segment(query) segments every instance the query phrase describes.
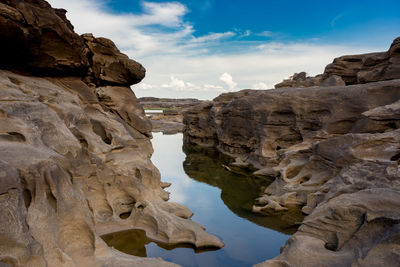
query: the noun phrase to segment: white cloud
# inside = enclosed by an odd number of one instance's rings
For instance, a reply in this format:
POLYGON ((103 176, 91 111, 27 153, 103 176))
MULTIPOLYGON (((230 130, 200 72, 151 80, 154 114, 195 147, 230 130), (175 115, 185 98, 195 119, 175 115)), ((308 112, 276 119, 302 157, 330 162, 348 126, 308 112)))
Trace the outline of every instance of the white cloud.
POLYGON ((198 37, 194 37, 196 29, 190 22, 185 20, 185 16, 189 11, 185 6, 178 2, 142 2, 144 11, 139 14, 126 13, 122 14, 111 13, 105 4, 106 0, 47 0, 55 7, 61 7, 68 10, 67 16, 75 27, 76 32, 80 34, 88 32, 92 32, 95 36, 102 36, 112 39, 123 53, 143 64, 146 69, 146 78, 139 84, 132 87, 138 96, 179 97, 194 97, 202 99, 212 99, 223 91, 238 90, 242 88, 261 87, 259 80, 270 87, 296 72, 305 71, 311 76, 323 72, 325 65, 332 62, 333 58, 342 55, 367 52, 373 50, 383 50, 387 48, 354 47, 335 45, 325 45, 306 42, 292 43, 273 42, 248 42, 242 37, 251 34, 273 38, 276 34, 269 31, 259 33, 243 32, 233 29, 219 33, 211 33, 198 37), (234 82, 232 76, 236 78, 234 82))
POLYGON ((252 34, 251 30, 247 30, 241 34, 240 37, 241 38, 247 37, 251 35, 252 34))
POLYGON ((169 27, 174 27, 179 26, 183 23, 182 20, 182 16, 186 14, 188 10, 185 6, 180 3, 176 2, 157 3, 147 2, 143 2, 143 6, 147 14, 138 16, 131 16, 135 25, 146 25, 157 24, 169 27))
POLYGON ((177 78, 173 76, 170 77, 170 82, 167 84, 162 84, 162 86, 160 87, 167 88, 171 88, 175 90, 185 90, 188 86, 184 81, 177 78))
POLYGON ((273 32, 269 31, 265 31, 261 32, 257 34, 258 36, 271 37, 273 36, 273 32))
POLYGON ((229 73, 225 72, 220 76, 219 80, 225 83, 228 87, 228 91, 235 91, 236 89, 237 83, 233 81, 233 79, 231 75, 229 73))
POLYGON ((153 88, 153 86, 149 84, 143 83, 138 83, 140 84, 136 85, 138 89, 144 90, 148 90, 153 88))
POLYGON ((204 86, 204 91, 208 91, 223 92, 224 90, 225 89, 221 86, 206 84, 204 86))
POLYGON ((210 33, 210 34, 195 38, 195 36, 192 41, 193 42, 198 43, 202 42, 215 41, 220 39, 232 37, 236 35, 234 32, 228 31, 229 32, 219 33, 210 33))
POLYGON ((267 83, 262 82, 258 82, 258 83, 253 84, 251 88, 254 89, 271 89, 275 87, 273 86, 265 84, 267 83))
POLYGON ((197 93, 206 92, 223 92, 230 91, 225 89, 222 86, 209 84, 205 84, 202 86, 197 85, 190 82, 186 82, 173 76, 170 76, 170 80, 169 83, 162 84, 161 87, 163 88, 167 88, 171 89, 175 91, 188 92, 199 92, 197 93))

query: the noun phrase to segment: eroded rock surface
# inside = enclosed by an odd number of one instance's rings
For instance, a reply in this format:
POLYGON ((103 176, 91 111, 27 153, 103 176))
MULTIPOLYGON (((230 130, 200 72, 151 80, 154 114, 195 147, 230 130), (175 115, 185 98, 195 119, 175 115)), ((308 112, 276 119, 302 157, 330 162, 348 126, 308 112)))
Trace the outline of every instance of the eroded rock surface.
POLYGON ((334 86, 349 85, 396 79, 400 79, 400 37, 397 37, 392 43, 388 51, 384 52, 370 53, 366 54, 342 56, 334 59, 332 63, 326 66, 324 73, 313 77, 307 77, 305 72, 296 73, 291 77, 275 85, 275 88, 292 87, 330 86, 334 86))
MULTIPOLYGON (((344 86, 317 86, 305 88, 284 88, 272 90, 245 90, 235 93, 223 94, 212 101, 204 103, 188 111, 184 118, 184 142, 204 146, 212 146, 235 159, 233 165, 245 167, 253 166, 257 176, 275 178, 274 182, 264 190, 253 206, 253 212, 267 215, 282 212, 294 206, 300 207, 307 216, 296 234, 291 237, 279 256, 259 266, 397 266, 400 259, 399 219, 400 197, 400 124, 399 115, 400 81, 384 71, 380 72, 380 64, 391 65, 386 69, 396 69, 397 38, 388 52, 380 54, 387 56, 386 61, 370 65, 372 73, 378 72, 382 74, 369 83, 344 86)), ((361 83, 359 69, 356 83, 361 83)), ((341 78, 348 83, 347 76, 341 78)))
POLYGON ((0 32, 2 43, 8 50, 1 49, 2 61, 0 75, 0 266, 177 266, 159 259, 140 258, 124 254, 106 245, 99 235, 130 229, 142 229, 150 239, 169 244, 190 243, 197 247, 211 246, 222 247, 223 243, 217 238, 205 232, 203 227, 190 220, 192 212, 180 204, 167 202, 169 193, 164 191, 165 183, 161 183, 159 172, 149 159, 153 151, 150 140, 151 134, 151 125, 138 101, 128 85, 140 81, 144 75, 144 68, 119 52, 111 41, 86 35, 85 39, 75 34, 71 25, 65 17, 65 11, 53 9, 44 1, 17 0, 0 2, 0 32), (35 72, 42 77, 34 77, 35 72))

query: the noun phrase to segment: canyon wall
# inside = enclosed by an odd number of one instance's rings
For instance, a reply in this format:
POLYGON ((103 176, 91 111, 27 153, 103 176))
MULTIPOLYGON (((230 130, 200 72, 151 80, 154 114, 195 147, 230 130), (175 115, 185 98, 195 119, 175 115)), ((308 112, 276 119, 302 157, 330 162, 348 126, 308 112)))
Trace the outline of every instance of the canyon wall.
POLYGON ((178 266, 158 259, 143 258, 127 255, 107 246, 100 236, 112 232, 130 229, 142 229, 150 239, 169 244, 189 243, 196 247, 222 247, 223 243, 215 237, 205 232, 203 227, 190 220, 192 212, 180 204, 167 202, 170 194, 162 189, 169 185, 160 181, 160 173, 150 160, 152 152, 151 137, 151 124, 129 86, 142 80, 146 70, 137 62, 120 53, 112 41, 104 38, 96 38, 90 34, 77 35, 62 9, 54 9, 44 0, 5 0, 0 2, 0 224, 0 266, 178 266))
POLYGON ((400 42, 398 37, 387 52, 343 57, 336 59, 326 69, 322 76, 330 80, 330 84, 312 83, 300 83, 301 75, 292 80, 304 88, 294 88, 293 84, 272 90, 245 90, 234 93, 223 94, 211 101, 203 103, 186 112, 184 118, 184 139, 186 143, 215 148, 233 158, 232 166, 246 167, 255 170, 254 174, 260 177, 273 177, 275 181, 261 192, 260 197, 255 200, 253 211, 267 216, 279 212, 284 212, 293 207, 298 207, 307 215, 296 233, 290 238, 279 256, 256 266, 397 266, 400 261, 400 165, 400 74, 398 70, 400 65, 400 42))

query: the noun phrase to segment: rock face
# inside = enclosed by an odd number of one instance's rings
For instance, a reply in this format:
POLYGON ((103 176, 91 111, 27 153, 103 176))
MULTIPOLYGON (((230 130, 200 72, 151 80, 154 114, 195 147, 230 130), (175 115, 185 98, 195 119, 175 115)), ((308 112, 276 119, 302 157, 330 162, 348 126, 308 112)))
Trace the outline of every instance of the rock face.
POLYGON ((138 83, 145 77, 145 69, 140 64, 135 61, 130 59, 119 51, 115 45, 111 40, 104 38, 96 38, 91 34, 84 34, 83 37, 91 53, 91 58, 93 75, 98 84, 116 84, 129 85, 138 83))
POLYGON ((275 85, 275 88, 290 87, 330 86, 350 85, 395 79, 400 79, 400 36, 393 41, 393 42, 387 52, 369 53, 367 54, 343 56, 335 59, 332 63, 326 66, 324 73, 313 77, 306 77, 306 72, 296 73, 288 79, 275 85))
POLYGON ((13 1, 0 2, 1 69, 0 75, 0 266, 177 266, 158 259, 139 258, 121 253, 107 246, 99 236, 109 233, 129 229, 142 229, 150 239, 165 243, 190 243, 197 247, 209 246, 222 247, 223 243, 215 237, 206 233, 202 227, 190 220, 192 212, 180 204, 167 202, 168 197, 158 171, 151 161, 151 125, 138 101, 128 85, 142 80, 145 69, 119 52, 111 41, 86 35, 81 37, 74 33, 71 24, 65 19, 65 11, 53 9, 44 1, 13 1))
MULTIPOLYGON (((382 76, 377 76, 369 83, 344 86, 317 86, 305 88, 284 88, 273 90, 245 90, 235 93, 223 94, 213 100, 189 110, 184 117, 184 142, 204 146, 212 146, 235 159, 234 165, 255 167, 257 176, 275 178, 274 182, 264 190, 253 206, 253 212, 267 215, 287 210, 294 206, 300 207, 307 216, 297 232, 289 240, 279 256, 258 266, 397 266, 400 259, 400 219, 400 164, 400 122, 399 117, 400 79, 394 79, 385 71, 380 71, 380 66, 387 64, 387 69, 399 68, 392 59, 397 57, 395 48, 399 40, 396 39, 388 52, 382 54, 391 56, 367 71, 371 73, 380 72, 382 76)), ((356 73, 359 81, 364 72, 360 70, 356 73)), ((348 76, 343 75, 342 79, 349 84, 348 76)))
POLYGON ((0 2, 0 36, 1 68, 15 69, 45 74, 44 75, 65 73, 66 75, 71 74, 78 74, 85 73, 89 68, 89 62, 88 57, 89 51, 85 45, 83 39, 73 31, 73 27, 67 19, 65 15, 66 11, 61 9, 52 9, 48 3, 42 0, 5 0, 0 2))
POLYGON ((137 62, 120 53, 113 42, 105 38, 96 38, 89 34, 80 36, 74 32, 73 27, 66 17, 66 10, 60 9, 53 9, 45 0, 5 0, 0 3, 0 51, 1 59, 0 68, 21 71, 41 76, 67 76, 71 75, 85 77, 97 85, 112 84, 129 85, 140 82, 145 77, 145 69, 137 62))

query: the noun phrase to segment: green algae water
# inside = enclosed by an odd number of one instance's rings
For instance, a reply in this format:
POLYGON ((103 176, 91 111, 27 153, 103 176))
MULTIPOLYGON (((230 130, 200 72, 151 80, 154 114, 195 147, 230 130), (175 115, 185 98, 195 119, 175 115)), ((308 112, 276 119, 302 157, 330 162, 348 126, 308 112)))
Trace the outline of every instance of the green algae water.
POLYGON ((186 245, 170 246, 153 242, 146 237, 144 231, 138 230, 132 230, 115 233, 103 236, 107 244, 125 253, 143 257, 160 257, 165 260, 189 267, 196 267, 249 266, 277 256, 288 238, 296 231, 295 223, 304 219, 299 210, 277 214, 273 216, 261 216, 251 212, 251 208, 255 198, 259 195, 261 187, 268 185, 271 181, 262 180, 245 173, 236 174, 227 170, 225 159, 215 151, 211 149, 201 149, 188 146, 182 147, 182 134, 166 135, 159 133, 153 133, 153 141, 154 153, 152 157, 153 162, 161 172, 162 181, 173 183, 167 190, 171 192, 170 201, 178 202, 185 205, 194 212, 192 220, 204 226, 208 232, 217 236, 225 243, 225 247, 217 250, 195 250, 190 246, 186 245))

